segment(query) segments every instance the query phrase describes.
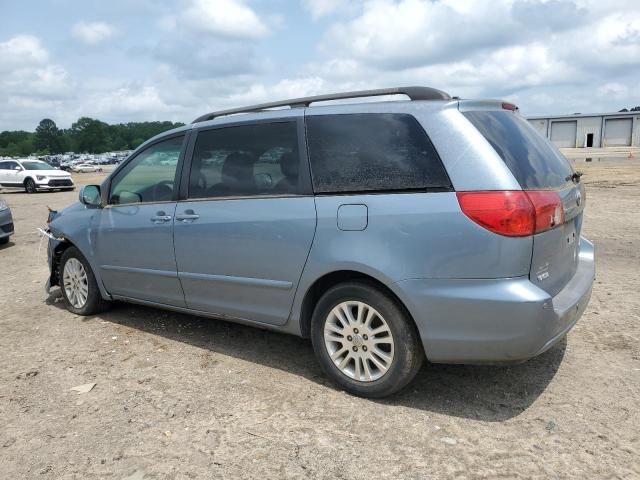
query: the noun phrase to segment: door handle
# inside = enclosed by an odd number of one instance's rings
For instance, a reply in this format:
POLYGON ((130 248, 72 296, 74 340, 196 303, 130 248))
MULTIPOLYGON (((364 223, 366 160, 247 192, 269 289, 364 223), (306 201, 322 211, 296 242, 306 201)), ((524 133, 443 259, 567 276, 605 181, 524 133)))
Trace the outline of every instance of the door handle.
POLYGON ((163 211, 159 211, 155 216, 152 216, 150 220, 154 223, 162 223, 170 221, 172 218, 172 216, 168 215, 163 211))
POLYGON ((179 220, 185 223, 194 221, 198 219, 199 215, 195 213, 192 209, 187 209, 184 213, 175 215, 176 220, 179 220))

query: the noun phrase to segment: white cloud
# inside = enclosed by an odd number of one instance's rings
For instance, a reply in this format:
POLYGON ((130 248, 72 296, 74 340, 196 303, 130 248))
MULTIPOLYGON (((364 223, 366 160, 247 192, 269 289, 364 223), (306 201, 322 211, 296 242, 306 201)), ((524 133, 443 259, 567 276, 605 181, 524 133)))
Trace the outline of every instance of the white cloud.
POLYGON ((21 96, 26 97, 43 97, 54 98, 63 96, 69 93, 69 87, 70 83, 67 71, 61 66, 49 63, 49 54, 36 36, 21 36, 12 37, 6 42, 0 43, 0 98, 3 94, 9 97, 21 96))
MULTIPOLYGON (((638 105, 640 95, 640 4, 637 0, 352 0, 299 0, 304 12, 286 9, 288 3, 257 0, 175 0, 164 2, 139 0, 136 9, 143 3, 146 22, 139 22, 128 12, 112 22, 117 23, 122 51, 109 51, 110 68, 105 70, 70 49, 62 51, 55 33, 40 39, 32 35, 18 35, 8 39, 0 37, 0 129, 33 128, 42 117, 52 117, 64 128, 83 114, 109 122, 163 119, 186 122, 208 111, 280 99, 338 91, 405 85, 430 85, 467 98, 490 97, 514 100, 526 114, 611 110, 638 105)), ((82 42, 98 43, 116 35, 113 26, 94 28, 96 24, 81 22, 83 33, 74 32, 82 42)), ((79 19, 67 14, 71 24, 79 19)))
POLYGON ((90 96, 91 114, 95 116, 116 114, 120 115, 140 117, 152 119, 158 119, 175 110, 175 109, 162 98, 156 86, 148 84, 129 84, 120 86, 113 91, 109 92, 102 91, 90 96))
POLYGON ((508 2, 504 0, 480 0, 474 4, 474 9, 468 13, 456 9, 448 3, 436 2, 425 0, 373 0, 366 3, 362 14, 347 22, 338 23, 329 30, 324 42, 324 52, 338 51, 345 52, 360 60, 383 67, 396 68, 405 68, 439 62, 456 60, 483 48, 501 46, 517 37, 518 24, 506 15, 496 15, 504 6, 508 12, 508 2))
POLYGON ((17 35, 4 42, 0 42, 0 123, 11 129, 18 128, 34 128, 38 120, 49 114, 60 112, 73 91, 74 85, 67 72, 62 66, 49 63, 50 54, 42 45, 40 39, 31 35, 17 35))
POLYGON ((269 33, 269 29, 256 13, 241 0, 190 0, 189 5, 182 14, 175 18, 165 18, 163 23, 170 28, 174 26, 182 27, 191 31, 209 33, 231 38, 244 39, 255 39, 263 37, 269 33))
POLYGON ((348 3, 341 0, 304 0, 304 4, 307 9, 315 20, 322 17, 327 16, 337 11, 346 7, 348 3))
POLYGON ((519 100, 527 112, 585 111, 591 109, 617 109, 619 103, 631 102, 640 72, 640 4, 632 1, 614 0, 615 8, 595 0, 479 0, 472 2, 465 0, 369 0, 354 18, 339 21, 329 28, 320 45, 325 60, 311 62, 304 71, 309 75, 321 76, 327 88, 364 88, 409 84, 431 85, 464 97, 504 97, 519 100))
POLYGON ((86 22, 82 21, 75 24, 72 28, 72 33, 74 37, 88 45, 92 45, 100 43, 112 37, 116 30, 109 24, 102 22, 86 22))
POLYGON ((17 35, 4 42, 0 42, 0 73, 10 73, 28 67, 45 64, 48 59, 48 53, 41 44, 37 37, 30 35, 17 35))
POLYGON ((615 98, 622 99, 628 96, 629 92, 629 87, 623 84, 614 82, 610 82, 603 85, 598 89, 598 93, 607 96, 615 98))

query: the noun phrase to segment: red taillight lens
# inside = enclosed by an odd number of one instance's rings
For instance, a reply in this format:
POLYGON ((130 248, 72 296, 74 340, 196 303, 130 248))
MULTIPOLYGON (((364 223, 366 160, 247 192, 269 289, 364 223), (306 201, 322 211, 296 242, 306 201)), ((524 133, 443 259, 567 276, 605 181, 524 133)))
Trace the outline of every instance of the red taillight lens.
POLYGON ((564 209, 559 194, 552 191, 528 191, 526 193, 535 210, 535 217, 536 221, 535 228, 535 233, 539 233, 550 229, 556 226, 564 223, 564 209))
POLYGON ((559 196, 556 192, 538 191, 483 191, 481 192, 458 192, 457 197, 462 210, 470 219, 492 232, 507 236, 515 237, 532 235, 554 227, 555 225, 563 223, 564 215, 562 204, 559 196))
POLYGON ((507 236, 527 236, 533 234, 535 223, 535 216, 533 207, 524 191, 488 191, 484 192, 458 192, 457 197, 462 210, 469 218, 485 228, 496 233, 507 236))

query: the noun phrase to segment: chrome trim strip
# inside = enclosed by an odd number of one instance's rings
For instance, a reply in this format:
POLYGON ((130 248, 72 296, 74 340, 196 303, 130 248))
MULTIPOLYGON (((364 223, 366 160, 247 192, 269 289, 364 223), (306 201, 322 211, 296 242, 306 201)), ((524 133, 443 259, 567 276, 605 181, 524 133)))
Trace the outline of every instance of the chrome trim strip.
POLYGON ((286 281, 263 279, 223 275, 204 274, 200 273, 178 272, 178 278, 183 279, 196 280, 237 284, 249 286, 274 288, 279 289, 288 290, 293 287, 293 283, 286 281))
POLYGON ((176 278, 178 275, 176 271, 169 271, 159 270, 140 268, 119 266, 105 265, 100 265, 100 269, 110 271, 116 271, 128 273, 132 273, 149 275, 153 275, 167 277, 176 278))

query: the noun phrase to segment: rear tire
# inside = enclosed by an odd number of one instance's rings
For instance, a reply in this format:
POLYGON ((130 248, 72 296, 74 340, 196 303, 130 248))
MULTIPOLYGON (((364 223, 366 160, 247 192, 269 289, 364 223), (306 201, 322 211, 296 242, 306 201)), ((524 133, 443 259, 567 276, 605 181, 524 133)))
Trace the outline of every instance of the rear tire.
POLYGON ((5 238, 0 238, 0 245, 5 245, 9 243, 10 237, 3 237, 5 238))
POLYGON ((363 282, 349 282, 334 286, 321 297, 314 310, 311 327, 311 337, 315 353, 323 370, 337 384, 350 393, 363 397, 380 398, 393 394, 407 385, 417 374, 424 359, 424 352, 414 324, 405 311, 390 295, 371 284, 363 282))
POLYGON ((103 299, 99 290, 95 277, 89 264, 77 248, 73 247, 69 247, 63 254, 59 266, 59 272, 58 276, 66 308, 72 313, 85 316, 96 314, 106 310, 110 306, 110 302, 103 299))
POLYGON ((25 191, 28 193, 35 193, 37 192, 37 188, 35 183, 33 179, 29 178, 27 178, 24 183, 25 191))

